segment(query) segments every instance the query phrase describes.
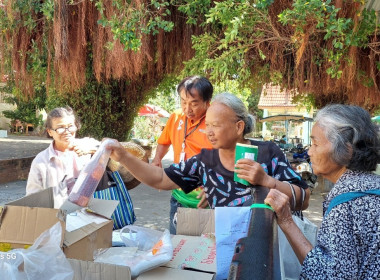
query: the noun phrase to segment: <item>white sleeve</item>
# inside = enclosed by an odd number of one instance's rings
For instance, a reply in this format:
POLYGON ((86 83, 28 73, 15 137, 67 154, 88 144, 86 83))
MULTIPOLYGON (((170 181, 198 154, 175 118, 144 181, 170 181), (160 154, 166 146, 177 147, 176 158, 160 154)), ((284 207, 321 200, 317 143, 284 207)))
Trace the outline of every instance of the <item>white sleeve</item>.
POLYGON ((44 176, 42 170, 40 169, 38 164, 36 164, 35 160, 33 160, 29 173, 26 188, 26 195, 29 195, 43 190, 44 186, 43 182, 47 180, 42 179, 44 176))

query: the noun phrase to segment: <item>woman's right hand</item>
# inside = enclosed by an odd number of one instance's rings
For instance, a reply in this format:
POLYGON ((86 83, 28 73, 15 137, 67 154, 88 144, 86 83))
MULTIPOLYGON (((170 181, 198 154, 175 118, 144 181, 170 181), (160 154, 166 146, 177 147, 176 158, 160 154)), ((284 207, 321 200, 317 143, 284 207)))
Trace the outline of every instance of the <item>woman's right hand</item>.
POLYGON ((94 154, 99 147, 100 143, 100 142, 92 138, 87 137, 79 139, 75 139, 70 143, 68 149, 72 150, 78 154, 78 156, 82 156, 88 154, 94 154))
POLYGON ((292 223, 293 223, 292 214, 290 208, 289 197, 283 193, 275 189, 271 189, 268 194, 264 202, 269 205, 273 208, 276 214, 277 218, 277 222, 280 227, 286 226, 287 224, 292 223))

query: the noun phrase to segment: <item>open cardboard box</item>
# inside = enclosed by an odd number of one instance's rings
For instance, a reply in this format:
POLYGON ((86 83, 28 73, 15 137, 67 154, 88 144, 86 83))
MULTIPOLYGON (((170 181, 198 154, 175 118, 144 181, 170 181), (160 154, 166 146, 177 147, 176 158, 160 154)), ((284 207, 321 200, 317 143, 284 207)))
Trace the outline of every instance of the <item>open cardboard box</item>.
POLYGON ((101 263, 96 263, 92 261, 85 261, 74 259, 68 259, 68 260, 74 271, 74 275, 73 280, 119 280, 117 279, 130 280, 131 276, 130 268, 126 266, 117 265, 101 263))
POLYGON ((215 217, 213 209, 200 209, 179 207, 177 214, 177 234, 183 235, 198 236, 204 234, 215 233, 215 217))
MULTIPOLYGON (((143 273, 134 280, 149 280, 154 279, 175 280, 179 279, 184 280, 212 280, 215 276, 215 264, 211 261, 213 254, 212 246, 204 253, 206 262, 198 267, 199 263, 193 267, 179 267, 187 257, 187 253, 199 246, 203 247, 202 239, 197 237, 204 233, 214 232, 214 216, 212 210, 181 209, 180 207, 177 231, 179 235, 173 237, 173 247, 178 251, 171 261, 166 265, 143 273), (182 246, 184 241, 187 246, 182 246)), ((0 214, 0 244, 10 244, 12 248, 21 248, 25 246, 32 245, 36 238, 44 231, 60 221, 63 229, 66 229, 66 211, 59 209, 53 209, 53 198, 51 188, 39 193, 8 203, 0 214)), ((86 280, 131 279, 130 267, 93 262, 93 250, 100 248, 109 248, 112 243, 112 219, 102 224, 91 224, 72 232, 65 231, 61 244, 65 253, 74 271, 74 280, 86 280)), ((92 209, 98 213, 102 213, 107 216, 109 212, 113 212, 112 206, 105 201, 95 202, 92 209)))
MULTIPOLYGON (((97 263, 89 261, 84 261, 72 259, 68 259, 74 271, 74 275, 73 280, 131 280, 131 273, 129 267, 125 266, 101 263, 97 263)), ((179 280, 177 279, 186 280, 212 280, 214 275, 195 271, 175 269, 164 267, 159 267, 143 273, 133 280, 155 280, 159 279, 166 280, 179 280)))
MULTIPOLYGON (((158 279, 169 280, 191 280, 195 279, 200 280, 214 280, 216 268, 215 261, 215 245, 210 240, 206 240, 200 236, 202 234, 213 233, 215 229, 214 214, 213 210, 203 209, 191 209, 179 208, 178 216, 177 235, 172 237, 174 251, 172 260, 163 266, 147 271, 141 274, 133 280, 154 280, 158 279)), ((86 262, 75 260, 69 260, 73 267, 75 272, 74 280, 86 280, 131 279, 131 275, 128 267, 124 266, 107 264, 103 263, 86 262)))
MULTIPOLYGON (((0 211, 0 244, 9 248, 23 248, 32 245, 37 237, 43 232, 58 222, 60 222, 64 233, 62 237, 61 246, 66 256, 69 258, 84 260, 93 260, 93 251, 99 248, 109 248, 112 244, 112 232, 113 224, 112 220, 108 218, 105 222, 99 223, 91 223, 76 230, 70 232, 66 231, 66 210, 53 208, 54 202, 52 188, 30 195, 9 203, 0 211)), ((96 213, 106 217, 110 217, 118 203, 117 201, 93 199, 88 207, 96 213)), ((70 206, 73 210, 77 207, 70 206)))
POLYGON ((214 211, 210 209, 202 209, 178 208, 177 217, 177 235, 172 236, 173 248, 173 259, 164 266, 167 268, 171 268, 173 272, 192 275, 193 279, 214 279, 216 271, 216 248, 215 239, 213 235, 215 231, 214 211))

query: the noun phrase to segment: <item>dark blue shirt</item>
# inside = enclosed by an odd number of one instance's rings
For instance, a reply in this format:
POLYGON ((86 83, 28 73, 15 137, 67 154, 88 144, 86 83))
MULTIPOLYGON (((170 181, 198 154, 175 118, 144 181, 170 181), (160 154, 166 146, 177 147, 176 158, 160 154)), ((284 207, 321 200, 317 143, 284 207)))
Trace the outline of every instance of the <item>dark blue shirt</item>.
MULTIPOLYGON (((234 181, 234 172, 227 170, 221 163, 217 149, 208 150, 202 149, 201 153, 179 164, 174 164, 165 169, 167 176, 180 187, 187 194, 198 187, 203 186, 209 204, 211 208, 222 206, 242 206, 247 200, 251 199, 251 194, 250 189, 243 185, 234 181)), ((258 155, 257 162, 259 162, 267 174, 281 181, 287 181, 305 189, 309 187, 291 167, 286 157, 279 147, 272 142, 264 142, 251 140, 251 144, 258 146, 258 155)))

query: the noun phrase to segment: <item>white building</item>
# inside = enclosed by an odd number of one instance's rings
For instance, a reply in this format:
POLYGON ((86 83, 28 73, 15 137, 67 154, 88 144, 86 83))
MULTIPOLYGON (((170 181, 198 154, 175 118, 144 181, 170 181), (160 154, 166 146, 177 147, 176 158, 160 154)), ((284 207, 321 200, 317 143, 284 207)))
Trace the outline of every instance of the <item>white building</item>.
MULTIPOLYGON (((309 113, 305 107, 297 105, 292 103, 293 94, 291 90, 281 89, 280 86, 273 86, 269 84, 263 86, 259 102, 258 107, 264 111, 263 118, 279 115, 293 115, 302 116, 306 118, 313 118, 313 109, 309 113)), ((262 134, 265 140, 276 138, 281 138, 281 135, 287 135, 288 144, 296 144, 297 142, 301 142, 305 145, 310 144, 310 134, 312 123, 309 121, 302 121, 302 117, 300 121, 288 121, 283 117, 284 120, 271 122, 271 129, 268 128, 267 122, 263 122, 263 127, 262 134)))

